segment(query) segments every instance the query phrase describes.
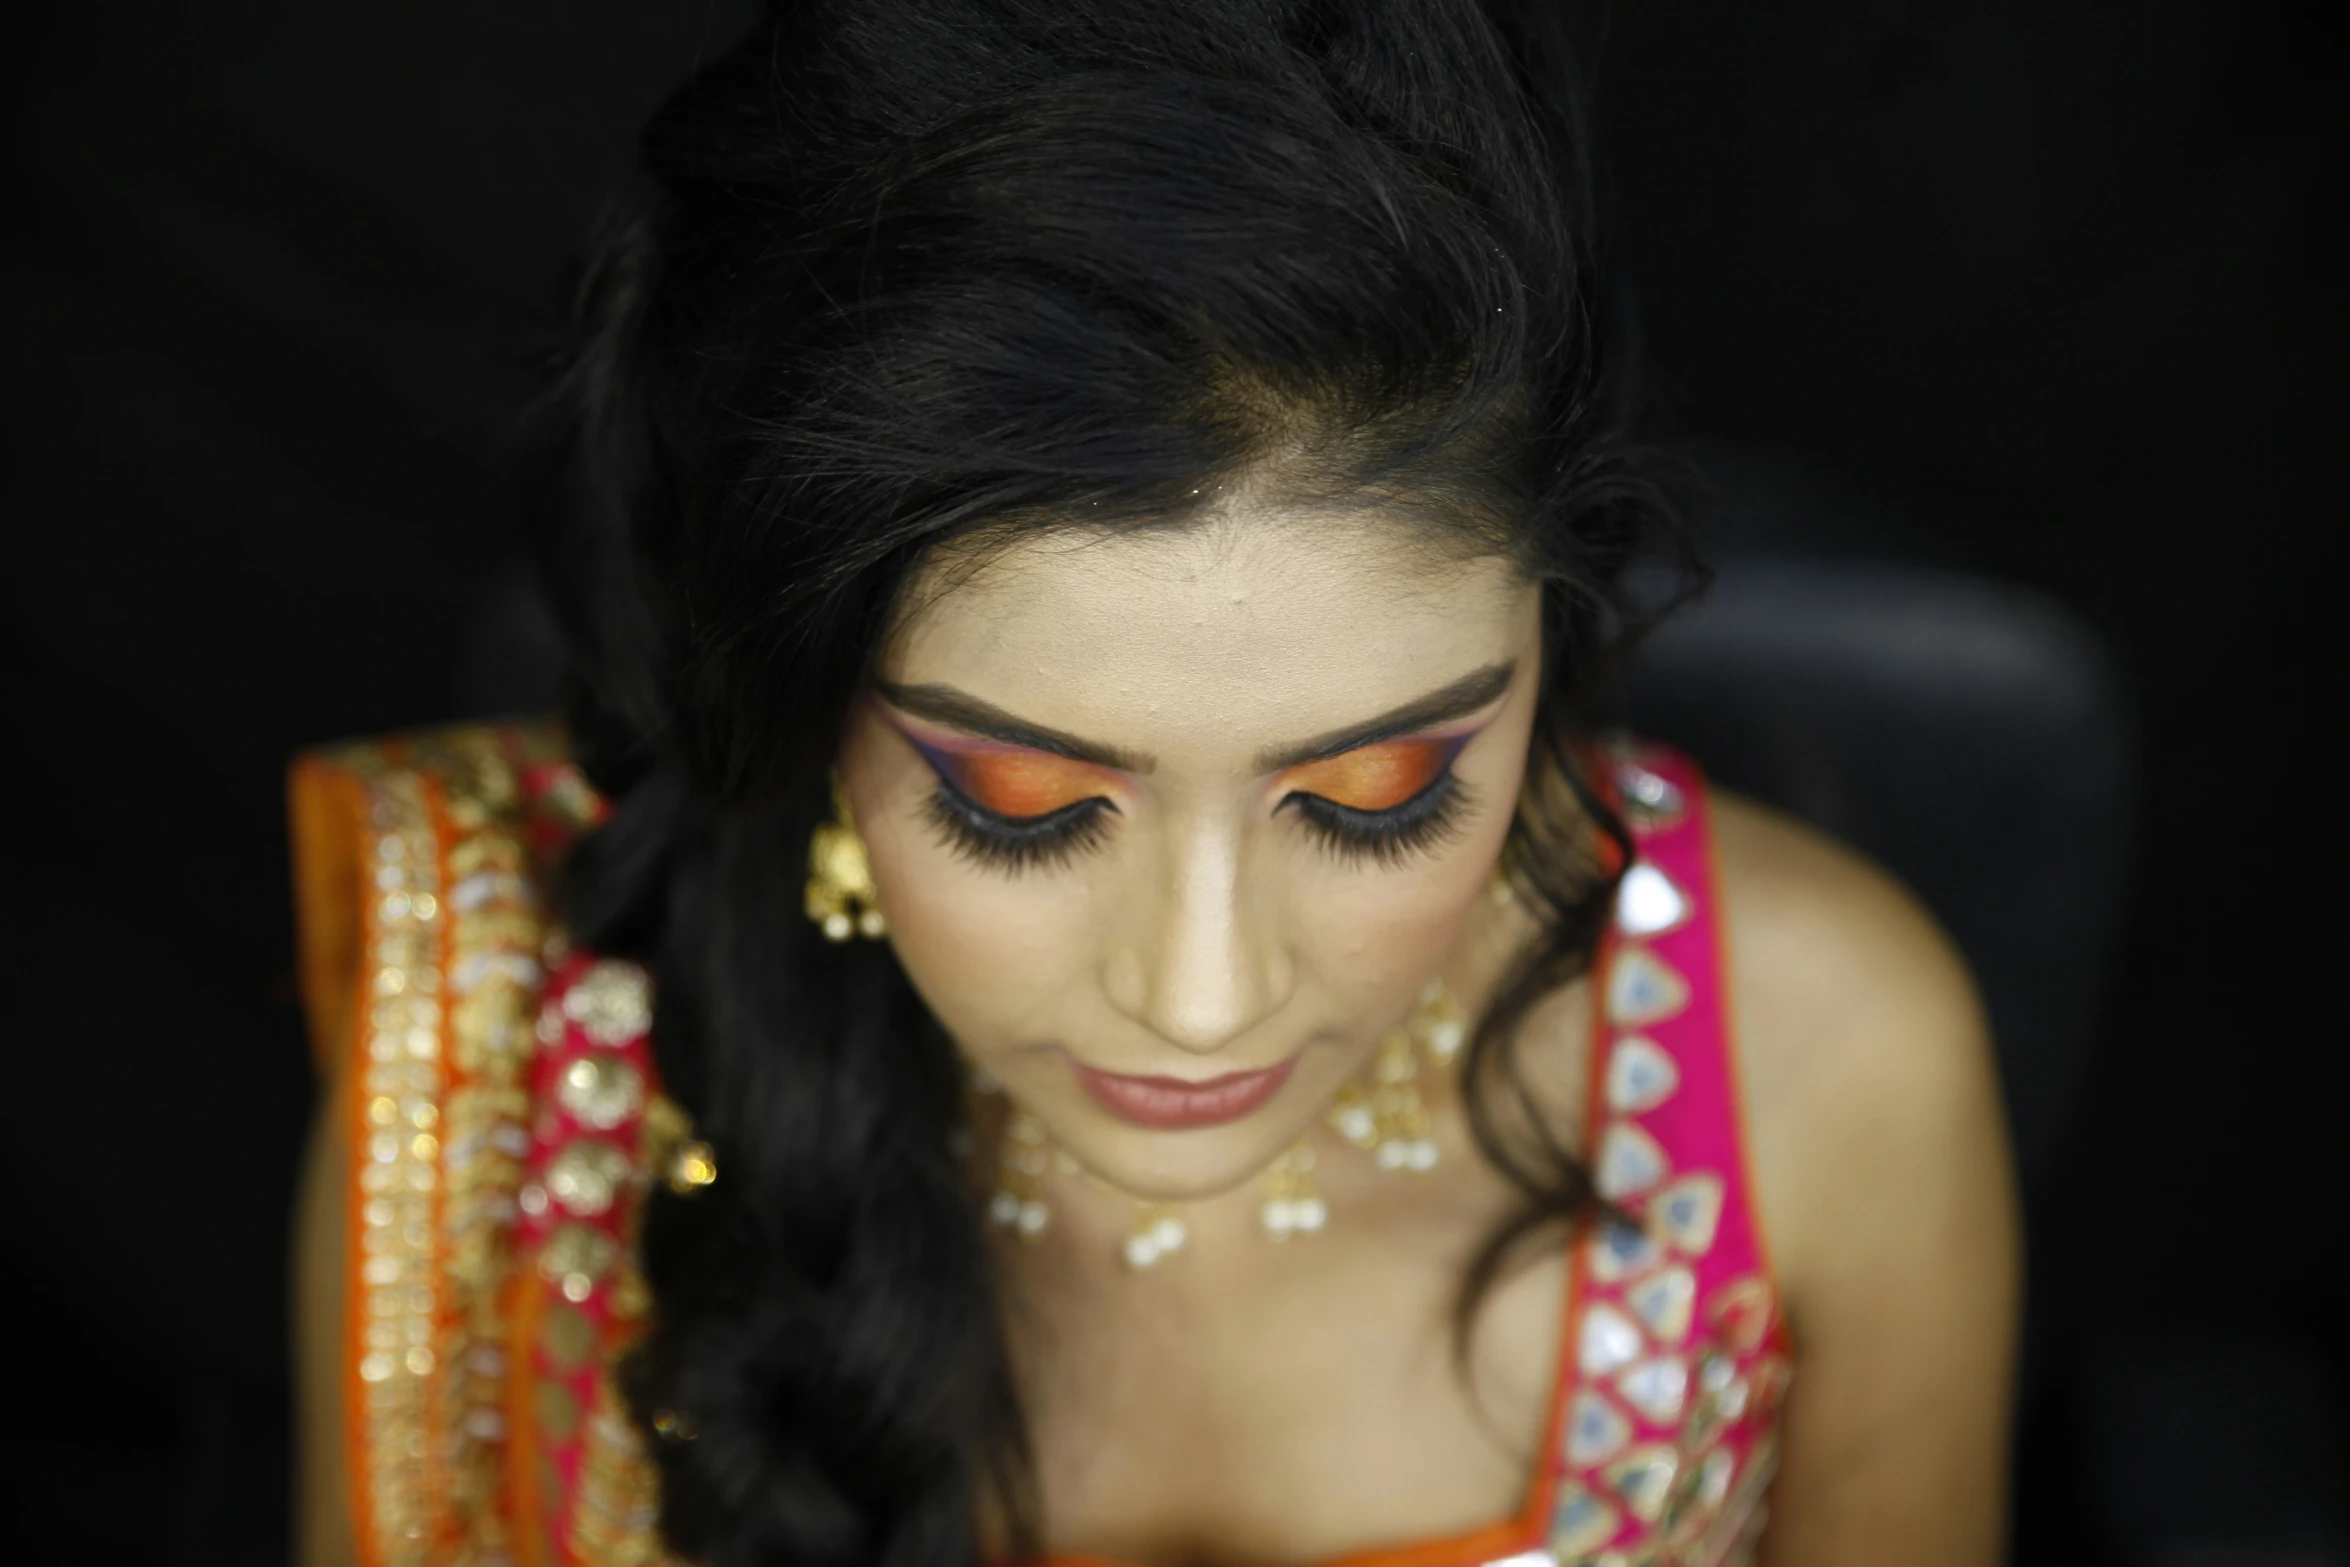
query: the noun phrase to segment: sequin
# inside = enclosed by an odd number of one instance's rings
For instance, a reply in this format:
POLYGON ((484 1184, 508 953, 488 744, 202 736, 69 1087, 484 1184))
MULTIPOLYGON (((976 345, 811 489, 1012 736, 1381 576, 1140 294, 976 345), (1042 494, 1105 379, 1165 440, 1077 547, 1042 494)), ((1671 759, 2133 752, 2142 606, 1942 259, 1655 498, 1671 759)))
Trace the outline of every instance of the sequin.
POLYGON ((1556 1558, 1548 1549, 1516 1553, 1483 1563, 1480 1567, 1560 1567, 1556 1558))
POLYGON ((596 1331, 589 1319, 579 1311, 567 1305, 554 1305, 549 1308, 541 1326, 541 1340, 551 1362, 561 1370, 574 1371, 584 1365, 595 1345, 596 1331))
POLYGON ((1686 806, 1681 791, 1666 778, 1635 763, 1623 762, 1616 768, 1616 781, 1627 813, 1643 827, 1656 828, 1668 825, 1679 818, 1686 806))
POLYGON ((1612 1540, 1620 1525, 1620 1515, 1613 1506, 1590 1493, 1580 1485, 1569 1482, 1562 1487, 1555 1504, 1547 1543, 1551 1551, 1562 1560, 1571 1561, 1612 1540))
POLYGON ((1716 1425, 1736 1421, 1744 1415, 1751 1395, 1751 1389, 1743 1377, 1731 1376, 1717 1388, 1709 1389, 1702 1401, 1706 1407, 1709 1420, 1716 1425))
POLYGON ((644 1098, 644 1082, 638 1069, 628 1061, 613 1056, 595 1055, 578 1057, 564 1066, 556 1086, 556 1101, 584 1125, 599 1130, 613 1130, 641 1110, 644 1098))
POLYGON ((463 878, 450 890, 449 905, 456 913, 469 914, 503 901, 527 904, 536 903, 535 894, 523 878, 510 871, 479 871, 463 878))
POLYGON ((1579 1334, 1578 1363, 1583 1372, 1592 1377, 1602 1376, 1636 1360, 1645 1349, 1645 1341, 1637 1326, 1619 1311, 1603 1303, 1593 1303, 1584 1310, 1579 1334))
POLYGON ((1617 891, 1616 922, 1619 930, 1631 937, 1647 937, 1663 933, 1680 925, 1690 915, 1691 901, 1664 873, 1651 864, 1639 861, 1626 870, 1617 891))
POLYGON ((1679 1072, 1670 1055, 1648 1038, 1628 1034, 1618 1039, 1609 1053, 1606 1076, 1606 1097, 1609 1108, 1619 1114, 1640 1114, 1652 1110, 1670 1098, 1679 1087, 1679 1072))
POLYGON ((453 967, 450 976, 450 988, 459 995, 468 994, 497 979, 503 979, 515 985, 527 988, 535 985, 540 979, 540 970, 535 960, 523 954, 507 951, 487 951, 471 955, 453 967))
POLYGON ((1607 978, 1607 1008, 1610 1020, 1621 1026, 1638 1027, 1662 1021, 1684 1010, 1691 996, 1686 979, 1646 948, 1629 944, 1616 955, 1607 978))
POLYGON ((1601 1223, 1591 1249, 1593 1275, 1600 1283, 1616 1283, 1654 1266, 1663 1255, 1656 1241, 1639 1227, 1609 1218, 1601 1223))
POLYGON ((1619 1122, 1610 1126, 1602 1137, 1594 1178, 1601 1194, 1617 1201, 1646 1189, 1664 1177, 1669 1168, 1665 1154, 1654 1138, 1630 1123, 1619 1122))
POLYGON ((1627 1402, 1655 1424, 1669 1424, 1679 1419, 1684 1407, 1689 1381, 1689 1372, 1685 1363, 1674 1356, 1659 1356, 1633 1365, 1616 1380, 1617 1389, 1627 1402))
POLYGON ((1650 1445, 1634 1451, 1604 1470, 1604 1477, 1634 1515, 1645 1521, 1654 1522, 1660 1517, 1679 1468, 1679 1456, 1673 1449, 1660 1445, 1650 1445))
POLYGON ((576 1431, 578 1422, 578 1406, 576 1396, 564 1382, 545 1378, 539 1382, 536 1395, 536 1411, 542 1431, 559 1443, 569 1441, 576 1431))
POLYGON ((1665 1242, 1685 1256, 1702 1256, 1713 1247, 1726 1195, 1721 1177, 1710 1172, 1694 1172, 1680 1177, 1654 1194, 1647 1208, 1648 1217, 1660 1228, 1665 1242))
POLYGON ((608 1211, 631 1172, 631 1162, 625 1152, 613 1144, 583 1137, 566 1145, 550 1161, 543 1181, 548 1194, 568 1212, 583 1217, 596 1217, 608 1211))
POLYGON ((585 1224, 573 1222, 560 1225, 550 1235, 538 1261, 544 1275, 563 1287, 566 1297, 579 1302, 611 1268, 618 1256, 618 1242, 611 1234, 585 1224))
POLYGON ((1748 1354, 1759 1348, 1767 1336, 1775 1314, 1775 1296, 1769 1285, 1759 1277, 1747 1276, 1720 1287, 1707 1302, 1707 1317, 1718 1335, 1735 1354, 1748 1354))
POLYGON ((1596 1389, 1585 1387, 1576 1392, 1569 1418, 1566 1448, 1569 1461, 1576 1466, 1589 1466, 1603 1461, 1620 1451, 1631 1438, 1632 1430, 1629 1419, 1596 1389))
POLYGON ((593 1043, 607 1047, 621 1045, 649 1030, 651 1019, 651 988, 648 976, 640 966, 615 960, 597 961, 564 993, 562 1011, 593 1043))
POLYGON ((1632 1284, 1625 1292, 1625 1300, 1635 1314, 1656 1337, 1669 1343, 1677 1343, 1686 1337, 1693 1313, 1695 1290, 1694 1277, 1686 1267, 1673 1266, 1632 1284))
POLYGON ((1699 1468, 1694 1494, 1695 1505, 1706 1514, 1717 1512, 1727 1497, 1736 1468, 1736 1457, 1727 1450, 1718 1448, 1704 1456, 1699 1468))

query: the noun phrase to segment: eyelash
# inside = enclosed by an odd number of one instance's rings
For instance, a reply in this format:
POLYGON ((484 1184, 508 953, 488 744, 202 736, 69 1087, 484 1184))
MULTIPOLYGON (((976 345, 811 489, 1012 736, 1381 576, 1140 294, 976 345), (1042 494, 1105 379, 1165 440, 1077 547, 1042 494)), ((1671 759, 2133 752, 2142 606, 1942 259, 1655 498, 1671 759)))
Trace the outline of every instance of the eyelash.
POLYGON ((1290 793, 1280 804, 1295 804, 1299 818, 1341 862, 1393 868, 1441 846, 1458 832, 1474 800, 1468 789, 1448 767, 1418 793, 1395 807, 1367 812, 1307 793, 1290 793))
MULTIPOLYGON (((1100 798, 1083 800, 1036 818, 1008 818, 981 806, 943 778, 929 801, 928 814, 949 849, 968 860, 1014 873, 1060 867, 1103 842, 1115 805, 1100 798)), ((1328 851, 1345 863, 1393 868, 1441 846, 1457 833, 1474 799, 1449 767, 1411 799, 1381 811, 1364 811, 1299 791, 1286 796, 1275 809, 1294 805, 1299 818, 1328 851)))
POLYGON ((1010 818, 984 808, 942 778, 928 805, 930 818, 949 848, 962 857, 1016 874, 1031 869, 1057 868, 1100 843, 1108 830, 1104 817, 1116 809, 1110 802, 1097 798, 1085 799, 1038 817, 1010 818))

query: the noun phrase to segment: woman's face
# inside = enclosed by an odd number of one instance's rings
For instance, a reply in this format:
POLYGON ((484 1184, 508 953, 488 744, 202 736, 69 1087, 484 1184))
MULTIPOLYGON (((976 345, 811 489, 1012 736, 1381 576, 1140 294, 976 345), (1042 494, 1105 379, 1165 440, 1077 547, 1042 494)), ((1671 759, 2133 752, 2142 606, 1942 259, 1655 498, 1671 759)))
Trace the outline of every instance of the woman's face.
POLYGON ((1539 592, 1506 560, 1434 556, 1381 520, 1256 512, 1122 535, 1047 534, 1010 547, 967 576, 926 575, 847 731, 840 766, 901 962, 948 1032, 1078 1159, 1122 1189, 1161 1200, 1201 1199, 1246 1180, 1303 1133, 1403 1016, 1479 904, 1514 808, 1538 693, 1539 592))

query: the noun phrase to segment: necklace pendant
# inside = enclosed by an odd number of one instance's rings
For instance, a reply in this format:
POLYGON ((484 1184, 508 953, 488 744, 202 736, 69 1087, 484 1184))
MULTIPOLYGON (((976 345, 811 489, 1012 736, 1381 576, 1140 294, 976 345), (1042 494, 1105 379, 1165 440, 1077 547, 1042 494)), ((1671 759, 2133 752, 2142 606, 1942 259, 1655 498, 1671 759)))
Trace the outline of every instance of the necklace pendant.
POLYGON ((997 1185, 986 1208, 992 1223, 1015 1232, 1024 1240, 1035 1240, 1046 1229, 1051 1214, 1042 1197, 1042 1182, 1053 1151, 1043 1123, 1027 1112, 1015 1109, 1007 1119, 997 1175, 997 1185))
MULTIPOLYGON (((1380 1169, 1425 1173, 1438 1163, 1438 1149, 1418 1081, 1423 1052, 1430 1067, 1441 1070, 1453 1064, 1468 1035, 1462 1008, 1440 979, 1431 979, 1407 1020, 1380 1042, 1367 1073, 1340 1091, 1323 1118, 1348 1145, 1370 1154, 1380 1169)), ((1116 1189, 1052 1142, 1042 1122, 1013 1103, 1003 1119, 995 1185, 985 1208, 990 1222, 1030 1242, 1038 1238, 1051 1220, 1043 1189, 1049 1176, 1084 1180, 1107 1190, 1116 1189)), ((1313 1176, 1315 1153, 1308 1139, 1302 1138, 1267 1168, 1257 1216, 1266 1238, 1277 1243, 1323 1231, 1331 1217, 1313 1176)), ((1119 1254, 1132 1271, 1149 1270, 1187 1245, 1189 1227, 1167 1204, 1139 1200, 1119 1254)), ((983 1070, 973 1068, 972 1088, 981 1095, 1000 1096, 1003 1086, 983 1070)))
POLYGON ((1188 1239, 1187 1228, 1181 1218, 1160 1204, 1140 1204, 1137 1209, 1134 1224, 1123 1245, 1124 1260, 1130 1268, 1138 1271, 1153 1268, 1165 1257, 1182 1248, 1188 1239))
POLYGON ((1327 1208, 1320 1196, 1312 1175, 1315 1159, 1310 1143, 1302 1139, 1269 1167, 1265 1179, 1265 1196, 1259 1210, 1260 1222, 1269 1239, 1280 1243, 1293 1235, 1317 1233, 1327 1222, 1327 1208))

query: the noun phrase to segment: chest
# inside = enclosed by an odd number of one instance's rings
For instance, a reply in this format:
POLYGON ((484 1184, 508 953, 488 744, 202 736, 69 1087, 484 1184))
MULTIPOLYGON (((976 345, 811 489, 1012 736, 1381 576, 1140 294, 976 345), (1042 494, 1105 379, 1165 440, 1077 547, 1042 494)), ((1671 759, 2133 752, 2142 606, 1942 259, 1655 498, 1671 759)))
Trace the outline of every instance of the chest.
POLYGON ((1466 1363, 1454 1357, 1453 1315, 1459 1283, 1479 1230, 1427 1243, 1416 1266, 1397 1266, 1395 1248, 1334 1246, 1310 1260, 1299 1242, 1246 1290, 1169 1287, 1154 1277, 1092 1299, 1081 1331, 1055 1329, 1060 1313, 1046 1308, 1020 1357, 1048 1549, 1149 1567, 1295 1567, 1382 1548, 1451 1538, 1518 1522, 1550 1426, 1567 1290, 1563 1252, 1510 1275, 1474 1313, 1466 1363))

